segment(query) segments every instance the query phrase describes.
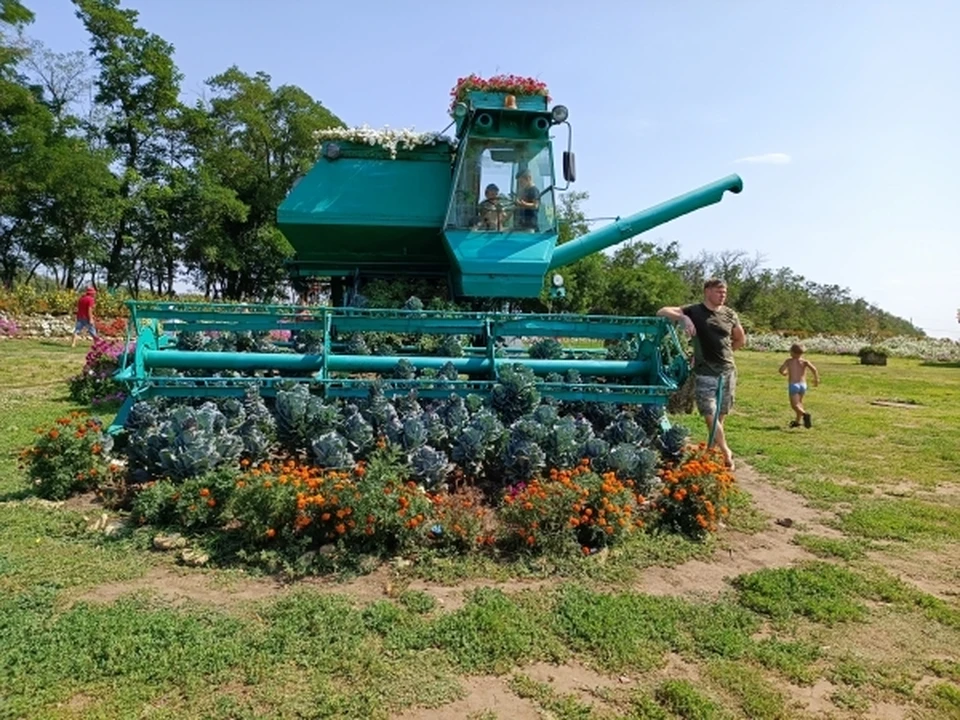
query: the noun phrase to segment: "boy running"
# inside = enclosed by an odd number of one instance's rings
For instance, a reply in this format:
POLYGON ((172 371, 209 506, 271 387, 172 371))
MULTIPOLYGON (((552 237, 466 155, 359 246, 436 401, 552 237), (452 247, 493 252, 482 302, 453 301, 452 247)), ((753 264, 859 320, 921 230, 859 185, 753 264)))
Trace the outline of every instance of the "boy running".
POLYGON ((807 368, 813 372, 815 386, 819 386, 819 374, 816 367, 809 361, 803 357, 804 349, 801 345, 794 343, 790 349, 791 357, 784 361, 779 368, 779 374, 788 376, 788 390, 791 406, 796 414, 796 419, 790 423, 790 427, 800 427, 801 421, 806 429, 811 427, 812 422, 810 413, 805 411, 802 402, 807 389, 806 376, 807 368))

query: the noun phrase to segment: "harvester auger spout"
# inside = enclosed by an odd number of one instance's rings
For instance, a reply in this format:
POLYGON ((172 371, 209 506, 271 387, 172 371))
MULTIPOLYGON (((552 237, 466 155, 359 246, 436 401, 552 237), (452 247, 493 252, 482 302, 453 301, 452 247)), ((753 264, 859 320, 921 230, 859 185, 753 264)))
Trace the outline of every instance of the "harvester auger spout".
POLYGON ((266 396, 303 383, 332 398, 360 398, 375 390, 389 396, 414 393, 425 398, 477 395, 495 401, 504 394, 531 391, 557 402, 664 405, 690 370, 674 327, 663 318, 515 313, 509 310, 510 301, 563 292, 561 276, 549 272, 622 242, 658 225, 720 201, 725 192, 740 193, 743 182, 734 174, 558 246, 559 226, 556 195, 576 180, 575 162, 570 146, 556 159, 551 131, 569 125, 567 107, 549 104, 545 92, 467 91, 457 97, 451 109, 457 137, 338 128, 318 133, 319 159, 293 186, 277 210, 277 223, 295 251, 288 267, 293 278, 317 278, 330 283, 331 305, 269 305, 216 303, 130 302, 129 338, 137 344, 125 354, 117 376, 131 391, 111 429, 120 430, 134 402, 156 396, 188 398, 239 396, 253 390, 266 396), (372 308, 361 302, 367 282, 401 276, 431 280, 442 303, 431 307, 429 298, 410 298, 403 307, 372 308), (478 312, 450 308, 449 300, 499 302, 502 310, 478 312), (558 186, 555 165, 559 159, 566 187, 558 186))
POLYGON ((593 253, 601 251, 679 217, 716 203, 720 202, 725 192, 740 193, 743 188, 743 183, 739 175, 733 174, 623 219, 618 219, 612 223, 559 246, 554 252, 548 269, 551 270, 571 264, 593 253))

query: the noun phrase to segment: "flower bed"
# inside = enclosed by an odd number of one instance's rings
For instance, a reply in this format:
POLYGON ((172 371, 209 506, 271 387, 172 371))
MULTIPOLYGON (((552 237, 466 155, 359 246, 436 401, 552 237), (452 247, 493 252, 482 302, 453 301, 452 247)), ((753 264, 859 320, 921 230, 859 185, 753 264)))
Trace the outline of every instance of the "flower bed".
POLYGON ((392 159, 396 159, 399 150, 405 151, 414 150, 419 147, 432 146, 442 143, 446 143, 452 148, 456 147, 456 139, 434 132, 417 132, 412 128, 392 129, 388 125, 378 130, 365 125, 359 127, 323 129, 315 132, 315 138, 319 141, 335 141, 349 142, 372 147, 380 147, 387 151, 392 159))
POLYGON ((406 395, 392 400, 376 390, 357 402, 322 400, 300 385, 280 392, 269 404, 252 391, 246 397, 187 403, 164 401, 136 403, 129 416, 124 437, 111 450, 96 421, 77 416, 87 429, 82 436, 56 428, 42 429, 36 445, 23 453, 25 468, 42 496, 60 498, 91 489, 114 498, 141 524, 204 536, 221 535, 239 558, 259 562, 265 557, 312 572, 326 568, 334 559, 365 554, 389 556, 423 551, 508 555, 546 552, 588 554, 626 542, 632 535, 658 527, 697 537, 714 530, 731 482, 710 451, 685 445, 686 429, 661 430, 662 409, 647 406, 623 409, 542 401, 519 368, 512 369, 490 403, 476 396, 429 401, 406 395), (660 493, 679 462, 698 487, 685 486, 689 501, 660 493), (52 484, 35 483, 56 461, 60 452, 64 469, 52 484), (56 446, 65 433, 72 439, 69 448, 56 446), (96 429, 96 451, 85 437, 96 429))
POLYGON ((97 338, 87 353, 84 366, 80 372, 68 380, 69 393, 73 401, 82 404, 95 404, 100 405, 122 402, 125 397, 124 387, 112 377, 119 368, 120 360, 124 350, 124 343, 97 338))
POLYGON ((474 74, 464 77, 458 78, 457 82, 450 92, 451 100, 450 106, 451 112, 456 104, 465 100, 469 92, 474 91, 494 93, 503 93, 518 96, 545 96, 548 102, 551 98, 546 84, 534 78, 514 75, 499 74, 486 79, 474 74))
POLYGON ((21 333, 21 328, 13 319, 2 315, 0 315, 0 338, 13 338, 19 336, 21 333))
POLYGON ((947 339, 919 338, 900 336, 878 341, 872 341, 864 337, 850 336, 827 336, 819 335, 803 339, 793 336, 783 336, 771 333, 748 334, 747 349, 764 352, 779 352, 788 353, 791 344, 800 342, 808 353, 857 356, 864 347, 874 347, 891 357, 914 358, 930 361, 953 362, 960 361, 960 342, 947 339))

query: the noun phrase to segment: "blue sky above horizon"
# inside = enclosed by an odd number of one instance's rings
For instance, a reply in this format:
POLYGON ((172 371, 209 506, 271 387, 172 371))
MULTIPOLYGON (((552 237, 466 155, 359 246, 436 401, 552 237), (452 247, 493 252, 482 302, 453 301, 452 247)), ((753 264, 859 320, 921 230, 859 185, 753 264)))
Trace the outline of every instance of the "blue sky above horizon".
MULTIPOLYGON (((202 95, 204 80, 235 64, 248 73, 264 70, 276 84, 297 84, 349 124, 439 130, 447 125, 448 92, 460 75, 508 73, 535 76, 548 83, 554 102, 569 106, 578 171, 577 189, 591 194, 584 206, 589 217, 624 216, 734 172, 744 178, 744 193, 646 233, 644 239, 678 242, 685 257, 704 251, 742 250, 772 268, 789 267, 812 282, 837 285, 925 329, 930 336, 959 338, 960 218, 950 207, 960 193, 960 147, 956 129, 960 106, 960 45, 954 40, 960 23, 960 4, 951 0, 808 2, 746 0, 636 3, 529 0, 505 5, 408 0, 333 3, 287 0, 123 0, 123 5, 140 11, 140 25, 173 43, 188 103, 202 95)), ((38 18, 27 32, 57 52, 88 49, 88 39, 68 0, 24 0, 38 18)))

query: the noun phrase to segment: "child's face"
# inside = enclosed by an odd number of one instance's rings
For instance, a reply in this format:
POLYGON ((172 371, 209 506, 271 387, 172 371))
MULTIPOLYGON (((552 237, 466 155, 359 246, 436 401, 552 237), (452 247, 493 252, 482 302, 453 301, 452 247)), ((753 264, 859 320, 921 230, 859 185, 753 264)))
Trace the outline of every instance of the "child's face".
POLYGON ((497 191, 492 189, 488 189, 487 191, 486 189, 485 195, 486 199, 491 200, 495 199, 498 195, 497 191))

